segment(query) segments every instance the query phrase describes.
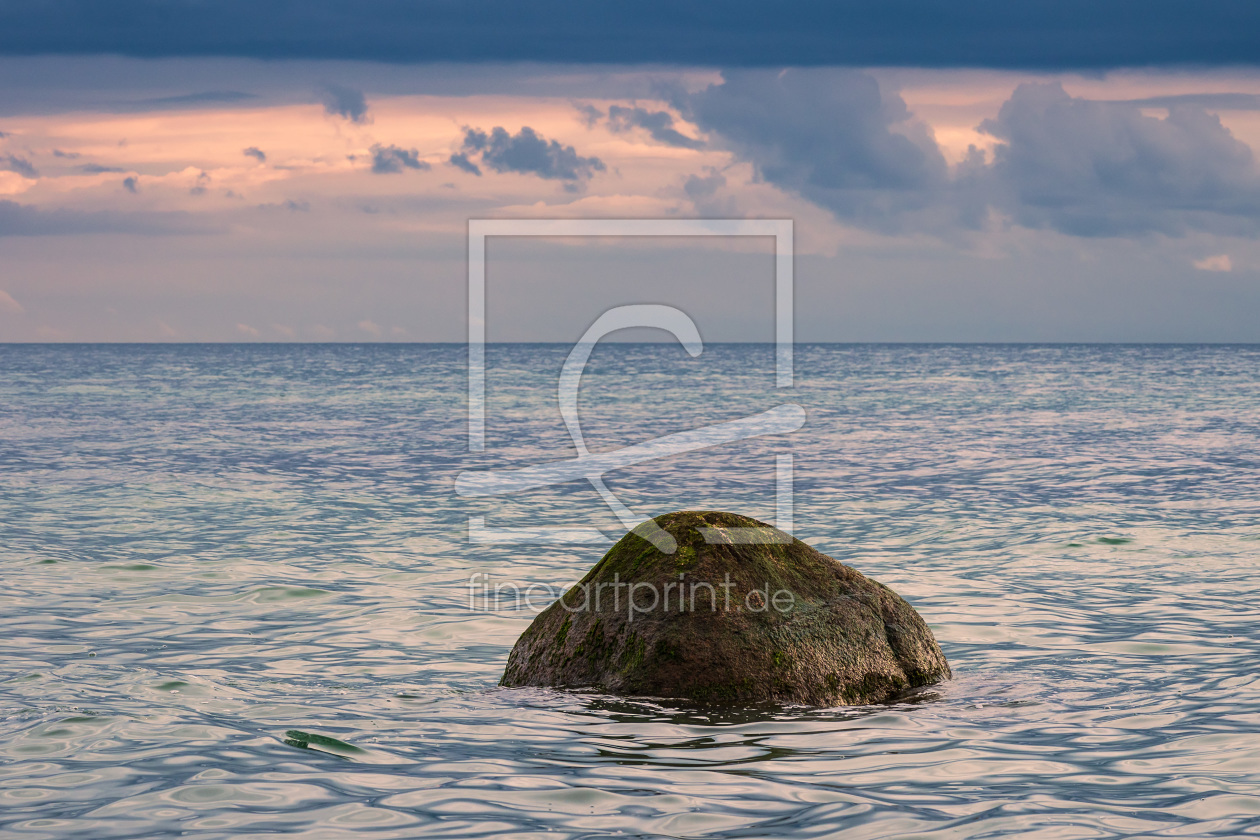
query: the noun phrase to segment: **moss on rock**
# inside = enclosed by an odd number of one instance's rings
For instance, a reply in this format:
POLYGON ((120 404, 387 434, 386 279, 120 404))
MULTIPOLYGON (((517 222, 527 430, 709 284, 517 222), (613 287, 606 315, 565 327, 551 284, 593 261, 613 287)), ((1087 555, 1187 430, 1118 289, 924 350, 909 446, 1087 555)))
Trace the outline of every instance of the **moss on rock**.
POLYGON ((619 695, 667 697, 718 703, 780 702, 830 706, 886 702, 909 690, 951 677, 950 669, 928 626, 912 607, 890 589, 764 523, 726 512, 683 511, 654 518, 654 524, 674 538, 678 549, 666 554, 647 538, 655 530, 641 525, 620 539, 578 584, 537 617, 512 649, 501 685, 591 688, 619 695), (751 528, 761 542, 746 543, 751 528))

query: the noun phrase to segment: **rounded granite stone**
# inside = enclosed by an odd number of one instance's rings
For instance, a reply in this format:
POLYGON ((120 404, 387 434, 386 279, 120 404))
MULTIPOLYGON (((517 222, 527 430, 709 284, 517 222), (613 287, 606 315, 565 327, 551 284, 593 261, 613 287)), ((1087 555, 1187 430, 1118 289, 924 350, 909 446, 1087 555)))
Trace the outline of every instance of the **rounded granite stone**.
POLYGON ((501 685, 592 689, 619 695, 685 699, 705 703, 788 703, 829 706, 887 702, 915 688, 950 678, 951 670, 930 629, 914 609, 892 590, 767 524, 728 512, 681 511, 650 519, 619 540, 584 578, 535 619, 510 654, 501 685))

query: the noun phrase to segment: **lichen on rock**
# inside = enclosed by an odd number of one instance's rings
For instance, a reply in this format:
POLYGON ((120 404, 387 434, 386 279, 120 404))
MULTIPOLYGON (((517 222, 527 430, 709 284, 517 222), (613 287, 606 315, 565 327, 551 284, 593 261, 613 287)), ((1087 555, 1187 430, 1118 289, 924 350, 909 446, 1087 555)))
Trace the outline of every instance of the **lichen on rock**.
POLYGON ((500 685, 588 688, 619 695, 679 698, 705 703, 794 703, 827 706, 888 702, 912 689, 950 678, 950 668, 928 626, 909 604, 890 589, 765 523, 735 514, 712 511, 682 511, 657 517, 623 536, 582 580, 536 618, 512 650, 500 685), (678 546, 671 554, 660 550, 657 528, 670 534, 678 546))

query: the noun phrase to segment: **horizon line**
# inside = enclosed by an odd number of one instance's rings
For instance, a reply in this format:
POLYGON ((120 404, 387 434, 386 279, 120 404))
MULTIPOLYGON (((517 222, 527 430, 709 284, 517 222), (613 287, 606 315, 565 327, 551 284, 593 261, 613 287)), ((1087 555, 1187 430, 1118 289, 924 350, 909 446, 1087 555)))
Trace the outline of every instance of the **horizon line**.
MULTIPOLYGON (((793 346, 1102 346, 1217 346, 1260 347, 1260 341, 1212 340, 870 340, 842 340, 798 341, 793 346)), ((173 341, 104 341, 0 341, 0 347, 176 347, 207 346, 235 347, 254 346, 280 347, 393 346, 469 346, 467 341, 241 341, 217 340, 173 341)), ((581 342, 553 340, 549 341, 486 341, 484 346, 541 346, 572 347, 581 342)), ((772 348, 777 345, 774 341, 713 341, 704 341, 705 346, 762 346, 772 348)), ((677 341, 652 341, 614 340, 597 342, 601 345, 676 345, 677 341)))

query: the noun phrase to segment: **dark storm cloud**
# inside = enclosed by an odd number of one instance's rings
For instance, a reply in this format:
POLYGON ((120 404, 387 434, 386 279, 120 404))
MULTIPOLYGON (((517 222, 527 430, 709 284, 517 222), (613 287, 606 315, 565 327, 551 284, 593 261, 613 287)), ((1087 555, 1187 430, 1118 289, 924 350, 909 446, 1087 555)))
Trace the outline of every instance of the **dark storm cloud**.
POLYGON ((50 236, 101 233, 126 233, 142 235, 170 235, 211 233, 217 230, 183 213, 132 213, 88 212, 65 209, 48 210, 0 199, 0 236, 50 236))
POLYGON ((125 178, 122 183, 124 188, 129 192, 133 194, 138 193, 138 179, 134 176, 125 178))
POLYGON ((431 168, 430 164, 418 158, 418 150, 414 149, 408 150, 392 145, 385 146, 378 144, 371 147, 372 157, 371 172, 378 174, 400 173, 406 168, 417 170, 427 170, 431 168))
POLYGON ((688 137, 675 129, 673 116, 665 111, 651 111, 638 107, 627 107, 613 104, 608 111, 608 125, 614 131, 624 133, 636 128, 644 129, 656 142, 675 147, 693 149, 699 149, 705 147, 703 141, 688 137))
POLYGON ((257 147, 250 146, 242 151, 243 155, 253 158, 260 162, 265 162, 267 158, 266 154, 257 147))
POLYGON ((362 123, 367 122, 368 107, 364 93, 358 90, 326 82, 321 88, 321 97, 326 111, 329 115, 338 116, 356 123, 362 123))
POLYGON ((1251 0, 1022 0, 972 0, 966 4, 913 0, 786 0, 777 4, 756 0, 612 0, 598 4, 583 0, 471 0, 416 3, 403 0, 308 0, 297 7, 289 0, 112 0, 44 0, 38 3, 0 3, 0 54, 109 53, 141 56, 231 55, 264 58, 353 58, 397 62, 516 60, 555 62, 636 63, 646 62, 717 66, 833 65, 1041 67, 1107 67, 1176 63, 1255 64, 1260 53, 1260 5, 1251 0))
MULTIPOLYGON (((580 156, 572 145, 561 145, 556 139, 549 141, 527 126, 512 136, 504 127, 495 127, 489 134, 478 129, 466 129, 460 155, 464 162, 471 165, 471 156, 479 155, 481 164, 499 173, 511 172, 536 175, 542 178, 574 182, 589 179, 596 172, 606 171, 605 164, 597 157, 580 156)), ((461 164, 451 161, 457 166, 464 168, 461 164)))
POLYGON ((14 172, 24 177, 33 179, 38 177, 38 172, 29 160, 11 154, 4 156, 0 156, 0 170, 5 170, 14 172))
POLYGON ((77 171, 87 174, 120 173, 128 171, 126 169, 91 163, 76 166, 77 171))
POLYGON ((996 120, 986 120, 980 128, 1004 142, 995 149, 995 160, 989 172, 998 205, 1027 227, 1050 227, 1066 233, 1088 236, 1159 232, 1176 235, 1192 228, 1236 233, 1254 229, 1260 218, 1260 178, 1251 149, 1232 135, 1216 116, 1195 105, 1171 103, 1167 119, 1143 115, 1138 104, 1090 101, 1069 96, 1058 83, 1022 84, 1003 106, 996 120))

